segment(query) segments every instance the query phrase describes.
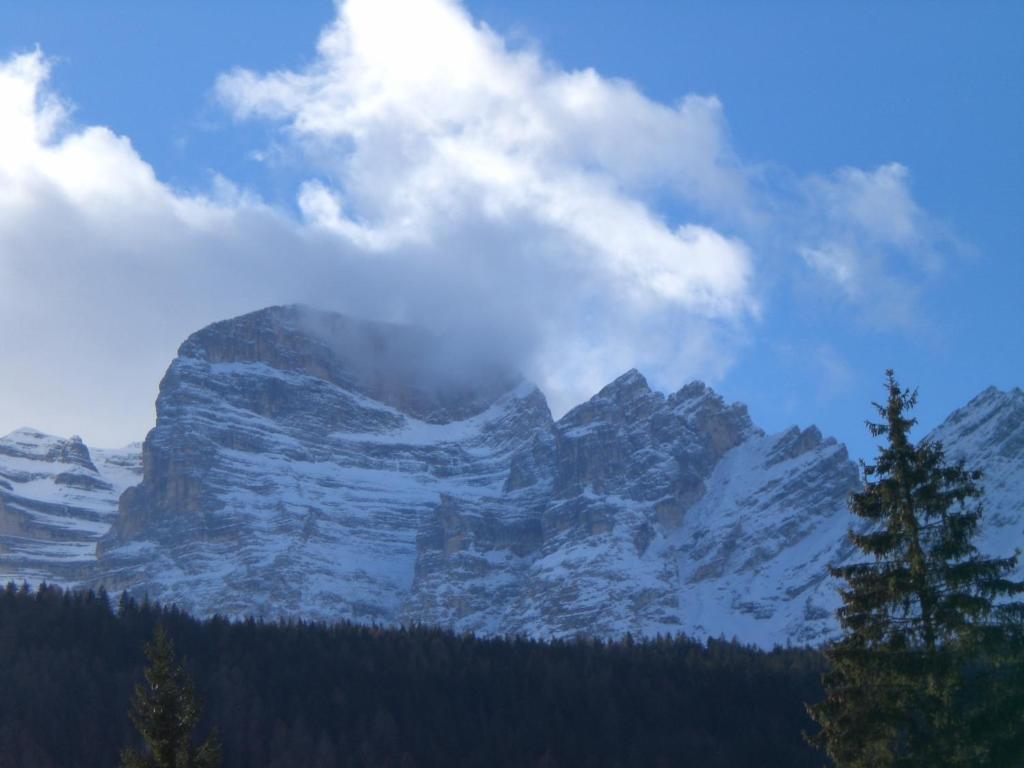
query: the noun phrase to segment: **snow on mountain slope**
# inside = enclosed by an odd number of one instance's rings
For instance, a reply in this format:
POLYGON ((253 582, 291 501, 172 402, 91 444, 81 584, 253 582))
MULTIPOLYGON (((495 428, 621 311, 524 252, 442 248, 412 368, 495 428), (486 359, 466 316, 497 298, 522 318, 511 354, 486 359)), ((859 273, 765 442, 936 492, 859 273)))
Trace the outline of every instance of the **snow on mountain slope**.
POLYGON ((444 528, 433 540, 434 552, 422 552, 415 598, 429 601, 411 614, 415 619, 439 621, 463 630, 520 633, 543 636, 649 634, 684 631, 696 635, 734 635, 763 645, 819 639, 830 625, 835 589, 825 581, 826 567, 842 548, 848 520, 846 497, 859 480, 844 447, 811 428, 767 437, 753 425, 743 405, 731 405, 698 381, 667 397, 651 390, 641 375, 632 370, 564 417, 511 465, 510 496, 532 490, 536 520, 532 538, 504 536, 520 549, 501 544, 493 523, 483 526, 483 543, 473 511, 450 502, 445 505, 444 528), (487 601, 497 591, 502 599, 487 601))
MULTIPOLYGON (((820 642, 836 632, 834 613, 839 604, 835 582, 827 576, 827 565, 865 560, 847 541, 846 533, 853 520, 843 501, 860 483, 844 447, 811 428, 800 433, 796 428, 777 436, 752 438, 729 452, 714 470, 705 496, 690 510, 677 538, 681 597, 687 631, 695 636, 724 634, 760 644, 820 642)), ((983 470, 984 513, 976 544, 985 555, 1005 557, 1024 547, 1024 392, 1018 388, 1005 392, 990 387, 952 414, 924 439, 943 441, 949 460, 964 459, 969 467, 983 470)), ((1015 578, 1024 579, 1024 562, 1018 564, 1015 578)))
MULTIPOLYGON (((156 425, 142 446, 140 479, 138 449, 91 453, 79 442, 22 431, 0 441, 0 570, 7 577, 122 588, 202 614, 429 623, 486 634, 520 633, 542 637, 648 635, 661 632, 734 637, 760 645, 820 642, 835 632, 836 586, 827 575, 827 565, 861 559, 847 542, 847 497, 861 482, 844 446, 811 427, 766 435, 752 423, 744 405, 728 403, 699 381, 667 396, 652 390, 636 370, 625 374, 555 422, 540 391, 500 365, 475 363, 454 346, 415 328, 366 322, 300 307, 273 307, 206 327, 184 342, 161 383, 156 425)), ((984 552, 1007 555, 1024 543, 1024 393, 989 389, 956 412, 930 436, 985 473, 986 513, 979 543, 984 552)))
POLYGON ((858 486, 858 474, 843 446, 812 427, 802 432, 797 427, 777 435, 755 437, 727 453, 708 481, 708 491, 692 509, 674 539, 680 576, 679 589, 688 633, 697 636, 732 636, 762 645, 816 642, 833 632, 838 596, 826 568, 850 555, 846 534, 851 521, 845 499, 858 486))
POLYGON ((554 423, 540 391, 497 367, 440 375, 433 363, 449 355, 441 343, 414 329, 369 323, 295 307, 278 307, 216 324, 187 339, 160 386, 157 425, 144 444, 145 479, 122 497, 118 521, 101 543, 99 573, 109 589, 129 588, 201 613, 436 623, 467 631, 558 636, 689 631, 718 634, 736 612, 751 618, 743 639, 764 643, 790 640, 810 615, 819 623, 800 637, 820 631, 820 583, 787 592, 789 584, 764 588, 759 578, 773 563, 790 575, 831 556, 844 529, 845 497, 857 479, 843 448, 812 430, 767 437, 752 424, 743 405, 730 404, 698 381, 669 396, 651 390, 641 374, 632 370, 554 423), (733 565, 727 558, 750 538, 757 551, 733 565), (709 600, 728 600, 717 616, 709 600))
MULTIPOLYGON (((984 509, 980 530, 976 543, 980 551, 988 555, 1004 557, 1024 548, 1024 390, 1016 387, 1006 392, 990 387, 971 400, 967 405, 955 411, 937 428, 928 435, 927 439, 942 441, 949 459, 965 459, 968 467, 981 469, 984 509)), ((1024 557, 1018 564, 1015 578, 1024 580, 1024 557)))
POLYGON ((363 322, 295 307, 269 309, 204 329, 185 342, 163 380, 157 404, 157 425, 144 442, 145 480, 122 497, 119 520, 101 546, 101 566, 107 585, 145 590, 151 597, 202 613, 245 614, 397 622, 414 577, 417 530, 445 494, 456 493, 475 502, 500 494, 511 455, 551 420, 545 401, 535 387, 497 369, 482 369, 455 381, 431 367, 448 352, 416 329, 363 322))
POLYGON ((90 450, 78 437, 60 438, 23 428, 0 439, 0 584, 9 580, 48 581, 65 584, 77 582, 94 562, 96 542, 109 528, 117 512, 117 499, 121 492, 141 479, 141 446, 135 445, 117 450, 90 450))

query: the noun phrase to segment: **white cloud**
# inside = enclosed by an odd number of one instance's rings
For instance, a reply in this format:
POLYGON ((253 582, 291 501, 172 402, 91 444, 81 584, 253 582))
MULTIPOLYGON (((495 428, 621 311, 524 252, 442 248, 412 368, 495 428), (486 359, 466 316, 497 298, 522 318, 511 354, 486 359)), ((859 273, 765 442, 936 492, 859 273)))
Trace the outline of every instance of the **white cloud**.
POLYGON ((301 72, 254 73, 240 70, 221 78, 217 91, 239 118, 262 116, 284 121, 290 132, 336 180, 331 186, 315 180, 304 186, 299 204, 308 219, 368 249, 390 250, 405 243, 435 243, 459 218, 499 224, 523 218, 560 242, 561 259, 578 259, 585 271, 600 271, 637 301, 675 305, 706 315, 736 318, 751 310, 751 257, 743 243, 698 225, 670 226, 639 199, 638 190, 663 185, 702 205, 734 211, 746 204, 744 178, 725 144, 718 100, 690 96, 674 110, 646 99, 629 83, 604 79, 591 70, 566 73, 546 63, 534 51, 512 51, 486 26, 477 26, 460 6, 440 0, 349 0, 319 41, 317 62, 301 72))
POLYGON ((898 164, 771 185, 735 156, 717 98, 691 95, 671 106, 652 101, 627 81, 604 78, 593 70, 564 71, 532 49, 510 49, 500 36, 447 0, 348 0, 321 36, 314 61, 302 70, 262 74, 239 69, 218 79, 217 94, 237 118, 279 121, 282 134, 267 156, 302 156, 309 176, 296 190, 298 216, 262 203, 256 193, 217 176, 206 194, 186 193, 164 184, 126 138, 104 127, 74 125, 69 107, 46 88, 49 64, 39 51, 0 62, 0 432, 27 424, 108 444, 141 438, 152 417, 157 381, 185 335, 206 323, 266 305, 297 301, 369 317, 414 322, 499 347, 544 388, 557 412, 571 406, 629 367, 639 366, 661 387, 676 387, 694 375, 714 381, 725 374, 761 313, 768 268, 783 286, 796 267, 837 286, 852 306, 865 306, 869 278, 898 289, 890 263, 928 245, 927 221, 907 191, 906 171, 898 164), (775 250, 804 257, 775 261, 775 250))
POLYGON ((805 263, 861 312, 861 319, 872 325, 915 326, 922 322, 919 298, 921 283, 941 269, 940 249, 948 246, 939 228, 914 200, 909 188, 909 172, 899 163, 890 163, 869 171, 845 167, 827 177, 813 176, 799 182, 804 196, 799 210, 798 243, 797 251, 805 263))
POLYGON ((863 281, 863 272, 858 262, 859 254, 852 248, 841 243, 827 242, 817 247, 800 247, 799 252, 807 264, 827 279, 839 286, 848 298, 855 300, 862 297, 864 288, 863 281))
POLYGON ((50 65, 38 50, 0 63, 0 299, 0 432, 26 424, 61 432, 77 431, 106 443, 140 439, 152 418, 156 386, 178 343, 197 325, 275 297, 267 272, 273 272, 284 292, 295 285, 285 270, 270 266, 268 250, 295 241, 294 227, 269 210, 239 197, 229 201, 180 194, 162 184, 125 138, 97 125, 78 128, 68 122, 68 111, 45 87, 50 65))
POLYGON ((925 216, 913 199, 908 187, 908 170, 899 163, 890 163, 869 171, 848 167, 839 169, 831 178, 813 178, 808 181, 809 191, 816 197, 823 212, 834 223, 879 243, 905 247, 919 244, 924 238, 925 216))
MULTIPOLYGON (((450 333, 471 323, 473 332, 491 337, 546 388, 556 408, 568 407, 631 365, 658 366, 670 385, 709 369, 721 370, 731 353, 710 341, 729 336, 754 303, 748 291, 750 254, 742 242, 695 223, 670 228, 646 204, 625 192, 612 170, 588 171, 581 159, 558 161, 550 173, 539 156, 554 149, 534 146, 523 132, 504 143, 479 126, 477 138, 463 143, 457 134, 433 136, 437 150, 409 151, 416 162, 383 161, 394 148, 382 117, 367 120, 356 157, 334 166, 323 139, 324 179, 350 166, 341 187, 312 179, 298 191, 302 222, 263 204, 252 194, 217 176, 207 195, 184 194, 161 182, 127 139, 103 127, 74 125, 68 108, 45 87, 50 65, 38 51, 0 63, 0 327, 5 375, 0 378, 0 432, 25 424, 59 432, 76 431, 101 444, 140 439, 151 420, 157 382, 181 339, 207 322, 276 302, 301 301, 362 315, 421 322, 450 333), (373 167, 394 188, 373 183, 373 167)), ((423 139, 409 126, 394 126, 407 143, 423 139)), ((373 96, 361 93, 355 111, 373 111, 373 96)), ((498 69, 518 66, 514 57, 492 63, 498 69)), ((495 40, 469 24, 468 37, 495 40)))

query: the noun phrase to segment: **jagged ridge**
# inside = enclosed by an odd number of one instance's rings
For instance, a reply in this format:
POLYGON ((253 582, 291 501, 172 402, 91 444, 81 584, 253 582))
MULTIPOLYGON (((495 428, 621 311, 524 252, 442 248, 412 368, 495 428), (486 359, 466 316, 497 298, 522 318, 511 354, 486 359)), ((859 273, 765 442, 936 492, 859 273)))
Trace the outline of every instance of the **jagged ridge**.
POLYGON ((0 439, 0 580, 59 581, 66 582, 81 579, 85 569, 94 564, 96 543, 108 530, 116 515, 118 497, 123 490, 141 479, 140 445, 132 445, 123 449, 90 451, 78 436, 66 439, 50 436, 31 429, 20 429, 0 439))
MULTIPOLYGON (((186 340, 161 383, 156 426, 142 446, 142 482, 137 484, 137 453, 91 453, 79 442, 15 433, 0 446, 0 568, 10 575, 130 589, 199 613, 437 623, 468 631, 553 636, 672 632, 733 636, 759 644, 820 641, 834 631, 835 586, 827 579, 827 564, 848 560, 846 497, 859 480, 845 447, 811 427, 767 435, 752 424, 744 405, 730 404, 699 381, 667 396, 651 390, 641 373, 631 370, 555 422, 537 388, 495 363, 473 366, 456 348, 415 328, 360 321, 298 307, 275 307, 209 326, 186 340), (12 483, 25 454, 46 465, 42 483, 61 489, 67 524, 54 528, 45 516, 47 496, 12 483), (57 529, 74 532, 68 544, 52 544, 57 529), (12 532, 15 518, 35 527, 12 532)), ((1008 553, 1021 541, 1024 465, 1024 395, 987 389, 931 435, 987 471, 986 551, 1008 553)))

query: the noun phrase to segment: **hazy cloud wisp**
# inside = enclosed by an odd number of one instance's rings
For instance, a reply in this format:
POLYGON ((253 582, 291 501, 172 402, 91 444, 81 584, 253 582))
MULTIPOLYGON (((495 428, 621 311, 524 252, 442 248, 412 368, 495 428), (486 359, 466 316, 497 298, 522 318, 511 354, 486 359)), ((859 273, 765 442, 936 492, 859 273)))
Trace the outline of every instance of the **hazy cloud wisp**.
POLYGON ((236 118, 278 121, 283 142, 300 150, 311 172, 296 191, 298 216, 263 204, 256 193, 219 178, 205 194, 186 193, 164 185, 127 139, 101 126, 75 126, 66 105, 46 88, 49 64, 39 51, 0 62, 0 334, 5 368, 18 374, 0 377, 0 432, 25 424, 63 433, 75 429, 99 444, 141 439, 151 417, 157 382, 179 342, 202 324, 266 305, 298 301, 373 318, 408 321, 498 345, 544 388, 558 413, 631 366, 641 366, 660 384, 677 386, 690 376, 721 377, 740 351, 765 302, 758 271, 778 267, 758 234, 774 226, 795 243, 789 265, 838 288, 853 306, 861 300, 864 276, 888 274, 877 246, 897 255, 920 247, 927 220, 907 192, 905 168, 895 165, 795 180, 785 192, 803 201, 780 215, 768 186, 740 161, 729 143, 719 100, 691 94, 672 107, 648 99, 629 82, 605 78, 592 70, 564 71, 532 49, 510 49, 500 36, 447 0, 348 0, 320 38, 315 60, 303 70, 261 74, 239 68, 218 79, 215 92, 236 118), (682 221, 669 220, 657 200, 677 202, 682 221))

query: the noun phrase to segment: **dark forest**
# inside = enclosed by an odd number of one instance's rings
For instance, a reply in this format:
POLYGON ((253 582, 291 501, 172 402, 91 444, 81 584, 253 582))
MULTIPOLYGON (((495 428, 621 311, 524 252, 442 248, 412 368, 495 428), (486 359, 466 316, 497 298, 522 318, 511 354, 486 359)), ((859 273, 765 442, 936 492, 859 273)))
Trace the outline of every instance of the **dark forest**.
POLYGON ((607 642, 583 640, 543 642, 521 638, 483 639, 425 627, 399 628, 195 619, 177 610, 89 592, 66 592, 45 585, 36 590, 10 585, 0 595, 0 768, 107 768, 117 764, 119 750, 138 741, 128 717, 132 692, 146 664, 143 650, 158 624, 166 629, 205 709, 197 739, 215 725, 223 742, 224 766, 614 766, 820 766, 824 757, 803 742, 802 731, 813 729, 803 703, 820 700, 823 660, 817 652, 800 649, 758 650, 723 640, 701 643, 681 637, 607 642))

